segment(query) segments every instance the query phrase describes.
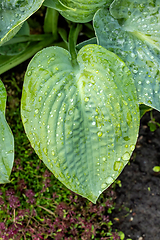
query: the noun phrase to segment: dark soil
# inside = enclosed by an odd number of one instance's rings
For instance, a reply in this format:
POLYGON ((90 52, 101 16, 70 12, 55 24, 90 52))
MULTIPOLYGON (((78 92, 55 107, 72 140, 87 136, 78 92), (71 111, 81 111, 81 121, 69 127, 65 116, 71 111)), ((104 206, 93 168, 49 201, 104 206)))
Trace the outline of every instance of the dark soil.
MULTIPOLYGON (((121 174, 118 179, 121 180, 122 187, 117 187, 116 191, 117 193, 116 208, 113 214, 114 221, 114 227, 121 231, 125 233, 125 239, 130 238, 133 240, 160 240, 160 173, 156 173, 152 170, 154 166, 160 166, 160 128, 158 128, 153 133, 148 126, 148 122, 150 121, 150 113, 146 113, 141 120, 141 125, 140 129, 139 136, 135 150, 130 161, 130 165, 126 166, 121 174)), ((153 115, 156 121, 160 123, 160 113, 154 111, 153 115)))

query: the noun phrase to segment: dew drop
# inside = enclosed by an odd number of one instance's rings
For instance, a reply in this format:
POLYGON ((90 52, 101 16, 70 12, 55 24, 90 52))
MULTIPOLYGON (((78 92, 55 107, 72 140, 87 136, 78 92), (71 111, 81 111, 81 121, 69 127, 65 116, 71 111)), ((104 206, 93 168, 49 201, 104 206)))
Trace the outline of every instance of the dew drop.
POLYGON ((126 121, 127 119, 127 123, 129 126, 132 120, 132 117, 129 111, 127 114, 126 121))
POLYGON ((52 60, 53 61, 56 59, 53 57, 49 59, 48 62, 49 64, 52 60))
POLYGON ((102 189, 106 188, 107 186, 104 182, 101 186, 102 189))
POLYGON ((122 100, 124 105, 126 105, 127 107, 128 103, 124 100, 122 100))
POLYGON ((40 95, 39 99, 39 103, 42 99, 42 98, 40 95))
POLYGON ((123 163, 119 161, 116 161, 114 164, 114 170, 116 171, 120 170, 118 171, 122 170, 123 166, 123 163))
POLYGON ((28 120, 28 118, 23 118, 23 123, 25 124, 28 120))
POLYGON ((45 154, 46 156, 47 154, 47 148, 44 148, 43 151, 45 154))
POLYGON ((8 150, 8 154, 13 153, 13 150, 10 150, 9 152, 8 150))
POLYGON ((51 56, 50 61, 54 61, 55 59, 56 58, 52 57, 51 56))
POLYGON ((130 147, 131 151, 133 151, 135 147, 136 146, 132 145, 130 147))
POLYGON ((38 114, 39 110, 37 108, 35 111, 35 114, 38 114))
POLYGON ((54 157, 55 153, 55 152, 53 151, 51 152, 54 157))
POLYGON ((106 183, 109 184, 110 184, 114 181, 112 177, 108 177, 107 179, 106 177, 106 183))
POLYGON ((100 131, 98 131, 97 134, 98 137, 102 137, 103 133, 100 131))
POLYGON ((126 141, 129 141, 131 139, 127 136, 126 136, 122 138, 126 141))
POLYGON ((125 160, 129 160, 130 156, 131 155, 127 152, 126 151, 122 157, 122 160, 127 161, 125 160))
POLYGON ((32 72, 30 69, 27 73, 27 76, 31 76, 32 72))
POLYGON ((74 114, 73 113, 73 110, 70 109, 68 113, 70 115, 74 114))
POLYGON ((85 97, 84 100, 86 102, 90 101, 89 100, 89 97, 85 97))

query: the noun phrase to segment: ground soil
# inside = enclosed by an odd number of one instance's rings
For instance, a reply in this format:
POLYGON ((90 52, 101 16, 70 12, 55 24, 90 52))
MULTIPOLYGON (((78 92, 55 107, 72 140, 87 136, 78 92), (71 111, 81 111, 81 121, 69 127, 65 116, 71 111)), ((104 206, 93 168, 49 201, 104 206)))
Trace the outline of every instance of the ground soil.
MULTIPOLYGON (((133 240, 160 240, 160 173, 156 173, 153 171, 153 167, 159 165, 160 167, 160 128, 158 128, 153 133, 148 126, 148 122, 150 121, 150 113, 146 113, 141 120, 141 125, 140 129, 139 136, 135 150, 130 161, 130 165, 127 165, 121 174, 118 179, 121 180, 122 187, 117 186, 116 191, 117 193, 116 206, 115 210, 113 214, 113 219, 114 227, 121 231, 125 233, 125 240, 129 238, 133 240)), ((156 121, 160 123, 160 113, 154 110, 153 115, 155 117, 156 121)))

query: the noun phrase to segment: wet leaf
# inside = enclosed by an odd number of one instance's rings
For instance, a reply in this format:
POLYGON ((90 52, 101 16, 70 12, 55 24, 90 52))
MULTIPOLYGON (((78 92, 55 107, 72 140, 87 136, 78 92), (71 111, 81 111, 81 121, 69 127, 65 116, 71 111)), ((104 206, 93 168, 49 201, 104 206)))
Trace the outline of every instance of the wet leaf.
POLYGON ((14 143, 13 136, 9 127, 6 121, 5 116, 6 99, 7 97, 5 88, 3 84, 0 79, 0 184, 9 182, 9 178, 13 164, 14 158, 14 143))
POLYGON ((103 1, 95 0, 91 0, 93 1, 87 0, 77 0, 73 1, 69 0, 46 0, 44 3, 44 5, 55 9, 59 11, 60 12, 62 16, 71 21, 76 22, 82 23, 91 21, 96 11, 104 5, 107 6, 109 6, 112 1, 113 0, 101 0, 103 1))
POLYGON ((135 146, 139 127, 139 109, 135 86, 130 72, 124 63, 116 55, 97 45, 92 44, 82 47, 77 56, 78 66, 72 67, 71 57, 68 51, 58 47, 51 47, 43 50, 36 54, 29 64, 25 77, 22 97, 21 114, 26 133, 33 147, 40 158, 61 182, 73 191, 95 202, 102 191, 112 184, 127 163, 135 146))
POLYGON ((62 5, 59 1, 60 0, 45 0, 43 4, 45 6, 49 8, 52 8, 58 11, 60 10, 64 10, 63 11, 68 9, 68 8, 62 5))
POLYGON ((30 32, 29 26, 27 22, 25 22, 22 27, 14 37, 5 44, 1 46, 0 47, 0 54, 3 55, 12 56, 17 55, 25 51, 28 46, 30 42, 21 42, 13 44, 12 43, 13 39, 14 39, 21 36, 26 35, 24 36, 29 36, 30 32))
POLYGON ((124 61, 131 71, 133 76, 138 94, 139 103, 147 105, 160 111, 160 84, 159 86, 160 78, 160 17, 159 13, 160 9, 160 4, 157 0, 155 4, 153 4, 153 1, 141 1, 137 0, 136 3, 132 1, 114 1, 111 7, 111 12, 117 19, 110 15, 108 9, 102 9, 98 11, 95 15, 94 22, 94 27, 96 32, 98 44, 115 53, 124 61))
POLYGON ((0 24, 0 45, 1 45, 12 38, 19 30, 21 27, 23 22, 28 18, 36 11, 39 9, 44 1, 45 0, 27 0, 23 1, 13 0, 15 1, 2 0, 0 3, 0 19, 1 17, 0 24))
POLYGON ((79 50, 84 46, 90 44, 97 44, 97 40, 96 37, 95 37, 88 39, 76 45, 76 49, 79 50))

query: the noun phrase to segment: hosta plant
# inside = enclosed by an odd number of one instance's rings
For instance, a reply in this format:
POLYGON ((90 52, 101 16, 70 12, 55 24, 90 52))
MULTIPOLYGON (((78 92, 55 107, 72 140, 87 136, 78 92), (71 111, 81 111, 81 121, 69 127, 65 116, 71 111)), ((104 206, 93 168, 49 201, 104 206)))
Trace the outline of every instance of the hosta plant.
MULTIPOLYGON (((5 49, 18 43, 26 43, 20 52, 12 55, 6 56, 4 52, 0 56, 0 74, 18 64, 37 52, 30 62, 26 71, 22 93, 21 108, 21 114, 24 128, 32 146, 39 157, 59 180, 70 189, 95 203, 100 194, 113 183, 128 162, 133 151, 137 140, 141 116, 149 109, 154 108, 160 111, 160 102, 159 98, 160 86, 160 2, 151 0, 128 0, 100 1, 80 0, 72 1, 68 0, 24 1, 16 1, 12 3, 3 0, 0 4, 0 12, 2 13, 0 29, 1 45, 5 49), (35 37, 26 33, 23 22, 43 4, 47 7, 44 24, 44 34, 35 37), (89 38, 76 45, 80 33, 89 38), (14 9, 13 24, 10 23, 9 12, 14 9), (15 34, 23 24, 24 30, 15 34), (65 28, 62 27, 61 21, 63 21, 65 28), (23 11, 26 5, 28 10, 23 11), (15 65, 11 64, 15 59, 15 65), (68 28, 70 28, 68 37, 68 28)), ((2 136, 0 141, 1 151, 0 155, 1 175, 6 174, 6 164, 11 170, 14 155, 9 155, 12 159, 8 159, 8 151, 3 151, 1 147, 5 144, 2 136)), ((10 151, 13 151, 13 136, 7 135, 8 141, 12 142, 10 151)), ((2 132, 8 130, 8 125, 2 125, 2 132)), ((9 181, 10 170, 7 172, 6 182, 9 181)), ((1 184, 5 182, 1 177, 0 179, 1 184)))

